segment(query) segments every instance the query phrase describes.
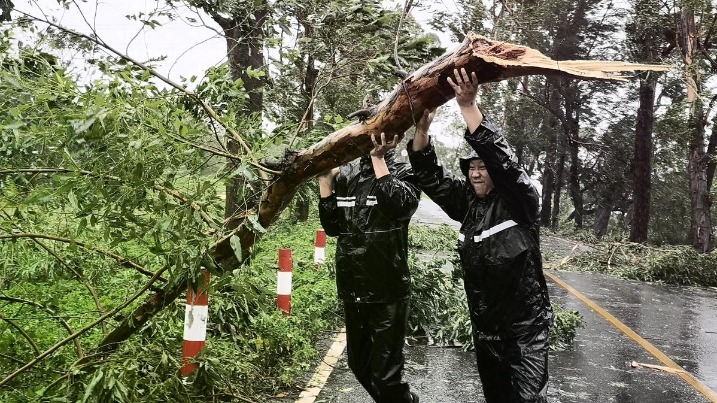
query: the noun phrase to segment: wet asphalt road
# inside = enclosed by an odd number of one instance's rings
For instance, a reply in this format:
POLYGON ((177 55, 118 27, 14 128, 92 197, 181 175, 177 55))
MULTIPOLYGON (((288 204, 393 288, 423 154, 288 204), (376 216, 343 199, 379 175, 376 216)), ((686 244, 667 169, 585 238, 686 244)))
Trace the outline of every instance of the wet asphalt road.
MULTIPOLYGON (((614 402, 618 403, 647 402, 652 403, 713 402, 676 374, 660 370, 630 366, 631 361, 664 366, 658 359, 563 288, 549 281, 551 299, 571 310, 577 310, 584 317, 584 327, 578 330, 574 344, 567 351, 551 352, 549 360, 550 379, 549 402, 614 402)), ((656 285, 618 279, 598 274, 566 272, 551 270, 547 272, 565 282, 609 312, 694 376, 713 392, 717 390, 717 290, 687 287, 656 285)), ((404 376, 413 390, 420 394, 422 403, 484 402, 472 353, 458 349, 411 345, 404 348, 407 363, 404 376)), ((344 353, 315 402, 370 403, 371 399, 355 380, 346 364, 344 353)), ((423 201, 413 221, 428 224, 449 220, 429 201, 423 201)), ((543 237, 543 243, 560 243, 565 241, 543 237)), ((572 245, 565 244, 566 256, 572 249, 572 245)))

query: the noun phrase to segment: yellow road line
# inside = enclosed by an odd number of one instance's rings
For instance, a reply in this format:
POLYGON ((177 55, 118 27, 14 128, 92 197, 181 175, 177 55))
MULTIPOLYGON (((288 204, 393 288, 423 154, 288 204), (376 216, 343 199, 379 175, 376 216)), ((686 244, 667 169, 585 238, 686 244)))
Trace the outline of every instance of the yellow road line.
POLYGON ((691 374, 685 370, 657 348, 611 314, 588 298, 560 279, 546 271, 544 274, 554 282, 562 287, 604 318, 616 328, 624 333, 653 355, 666 366, 674 369, 679 376, 713 403, 717 403, 717 394, 691 374))
POLYGON ((294 403, 313 403, 323 387, 337 362, 341 356, 346 345, 346 337, 345 328, 342 328, 340 332, 335 338, 331 346, 325 355, 321 363, 312 376, 304 390, 300 395, 298 400, 294 403))

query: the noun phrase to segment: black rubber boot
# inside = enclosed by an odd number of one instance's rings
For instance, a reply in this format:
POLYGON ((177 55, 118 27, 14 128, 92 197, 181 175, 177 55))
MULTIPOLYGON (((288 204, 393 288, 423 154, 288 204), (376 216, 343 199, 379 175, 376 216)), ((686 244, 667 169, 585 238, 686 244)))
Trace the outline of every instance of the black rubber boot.
POLYGON ((410 393, 412 397, 412 402, 415 403, 419 403, 419 397, 416 393, 412 392, 410 392, 410 393))

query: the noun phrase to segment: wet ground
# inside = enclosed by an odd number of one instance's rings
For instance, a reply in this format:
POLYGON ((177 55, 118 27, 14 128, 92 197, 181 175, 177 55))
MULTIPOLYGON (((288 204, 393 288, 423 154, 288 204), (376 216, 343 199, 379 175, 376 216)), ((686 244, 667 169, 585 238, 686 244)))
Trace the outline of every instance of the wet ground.
MULTIPOLYGON (((567 284, 605 310, 693 376, 696 383, 690 383, 677 374, 664 370, 665 364, 636 340, 617 328, 597 312, 553 281, 548 281, 552 300, 571 310, 577 310, 584 317, 584 327, 578 330, 574 344, 568 350, 550 353, 550 363, 549 402, 686 403, 716 402, 717 380, 717 290, 688 287, 665 286, 618 279, 598 274, 546 270, 547 274, 567 284), (643 365, 633 366, 632 362, 663 367, 656 369, 643 365)), ((420 394, 422 403, 484 402, 472 353, 450 348, 412 345, 405 348, 406 362, 405 378, 413 390, 420 394)), ((329 377, 326 384, 314 402, 370 403, 371 399, 355 380, 342 355, 329 377)), ((579 252, 587 247, 554 237, 542 237, 543 248, 550 248, 556 258, 579 252)), ((423 202, 413 221, 432 225, 448 219, 429 202, 423 202)))

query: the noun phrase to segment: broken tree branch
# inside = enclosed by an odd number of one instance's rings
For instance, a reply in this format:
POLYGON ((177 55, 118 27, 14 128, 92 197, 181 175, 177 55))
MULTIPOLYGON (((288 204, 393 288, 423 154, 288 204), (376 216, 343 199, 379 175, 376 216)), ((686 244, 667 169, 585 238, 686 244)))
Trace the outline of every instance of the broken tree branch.
MULTIPOLYGON (((475 72, 481 83, 493 82, 526 75, 549 75, 564 76, 580 79, 615 80, 625 81, 626 77, 615 74, 622 71, 668 70, 671 66, 638 64, 622 62, 581 60, 575 61, 555 61, 533 49, 505 42, 494 41, 470 32, 461 45, 406 77, 386 99, 371 110, 372 114, 363 122, 354 124, 333 133, 309 148, 289 156, 284 162, 283 172, 266 190, 259 205, 258 220, 263 227, 271 225, 293 197, 299 185, 321 173, 366 154, 372 147, 370 135, 383 132, 400 136, 420 118, 424 110, 438 107, 454 97, 454 93, 446 79, 453 74, 454 69, 464 68, 469 72, 475 72)), ((239 266, 228 241, 234 232, 217 241, 214 256, 225 271, 239 266)), ((248 226, 242 225, 237 232, 244 252, 248 252, 258 237, 248 226)))

